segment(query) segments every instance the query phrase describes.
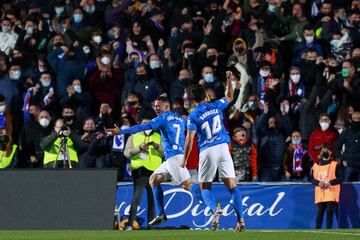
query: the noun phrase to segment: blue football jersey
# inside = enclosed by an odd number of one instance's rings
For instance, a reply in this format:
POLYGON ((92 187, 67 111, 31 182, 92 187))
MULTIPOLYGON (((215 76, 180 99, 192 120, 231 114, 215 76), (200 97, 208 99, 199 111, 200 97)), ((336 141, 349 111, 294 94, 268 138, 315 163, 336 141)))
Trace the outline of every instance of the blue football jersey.
POLYGON ((185 134, 186 120, 181 116, 175 113, 171 112, 166 112, 159 115, 154 119, 150 121, 152 129, 156 130, 160 130, 161 135, 164 149, 165 153, 165 159, 171 158, 173 156, 181 154, 184 154, 185 134))
POLYGON ((230 143, 230 138, 224 126, 223 121, 223 116, 222 112, 228 105, 226 98, 222 98, 213 102, 208 102, 201 104, 199 104, 189 116, 187 122, 187 129, 191 131, 192 130, 197 132, 197 136, 200 152, 212 146, 224 143, 230 143))

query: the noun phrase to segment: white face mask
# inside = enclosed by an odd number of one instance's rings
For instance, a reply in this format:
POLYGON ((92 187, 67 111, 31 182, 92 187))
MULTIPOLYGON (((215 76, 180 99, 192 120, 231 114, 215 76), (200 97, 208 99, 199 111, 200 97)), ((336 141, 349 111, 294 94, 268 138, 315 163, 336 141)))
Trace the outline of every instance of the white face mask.
POLYGON ((50 122, 49 120, 45 118, 41 118, 39 121, 39 124, 44 128, 48 127, 50 122))
POLYGON ((286 104, 284 107, 285 112, 288 113, 290 108, 290 106, 286 104))
POLYGON ((1 113, 5 112, 6 107, 7 106, 3 105, 1 106, 0 107, 0 113, 1 113))
POLYGON ((264 78, 268 77, 270 73, 270 71, 266 70, 262 70, 261 68, 259 72, 260 76, 262 76, 264 78))
POLYGON ((111 61, 109 57, 102 57, 101 59, 101 63, 105 65, 108 65, 110 62, 111 61))
POLYGON ((97 43, 98 44, 100 44, 102 41, 102 37, 98 35, 93 37, 93 41, 97 43))
POLYGON ((13 79, 16 80, 20 79, 21 75, 21 71, 17 70, 13 71, 13 79))
POLYGON ((290 75, 290 77, 293 83, 297 84, 300 80, 300 74, 292 74, 294 75, 290 75))
POLYGON ((326 122, 321 122, 319 123, 321 127, 322 132, 323 131, 325 131, 329 128, 330 124, 326 122))
POLYGON ((46 71, 47 69, 44 67, 38 67, 39 72, 41 73, 46 71))
POLYGON ((314 39, 314 36, 306 36, 305 39, 306 43, 311 44, 309 43, 313 43, 314 39))

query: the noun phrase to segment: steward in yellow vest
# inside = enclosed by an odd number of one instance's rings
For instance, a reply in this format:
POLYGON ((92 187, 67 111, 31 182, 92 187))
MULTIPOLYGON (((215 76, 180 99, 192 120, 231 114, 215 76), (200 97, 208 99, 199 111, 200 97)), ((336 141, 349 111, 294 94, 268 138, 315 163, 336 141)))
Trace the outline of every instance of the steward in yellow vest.
POLYGON ((80 136, 76 134, 71 132, 71 131, 68 127, 67 130, 62 129, 63 127, 63 119, 58 119, 55 124, 54 130, 51 134, 47 136, 42 138, 40 145, 44 152, 44 157, 43 161, 44 163, 44 167, 53 168, 56 160, 55 167, 68 167, 68 161, 63 161, 66 154, 71 162, 72 167, 77 167, 79 162, 78 157, 78 152, 87 146, 87 144, 81 140, 80 136), (61 150, 65 144, 67 148, 67 153, 61 150))
POLYGON ((331 229, 332 225, 334 212, 337 211, 337 206, 339 202, 340 196, 340 185, 342 181, 343 177, 343 173, 342 169, 341 164, 334 160, 332 156, 331 147, 327 144, 322 144, 320 154, 318 158, 320 163, 314 163, 312 170, 313 183, 315 186, 315 204, 317 205, 318 209, 316 220, 316 228, 321 228, 325 211, 327 211, 326 227, 331 229))
POLYGON ((12 168, 16 166, 18 158, 17 157, 18 149, 17 145, 9 145, 9 138, 6 132, 6 128, 0 128, 0 169, 12 168))
MULTIPOLYGON (((158 133, 151 130, 146 130, 146 131, 137 133, 130 136, 127 141, 124 151, 124 155, 129 158, 134 182, 134 194, 132 204, 131 204, 128 228, 132 228, 136 215, 137 209, 141 199, 144 188, 146 188, 148 203, 148 219, 153 219, 155 216, 155 209, 152 189, 149 183, 149 178, 155 169, 156 169, 162 164, 163 158, 163 147, 161 141, 161 135, 158 133)), ((143 119, 142 123, 144 123, 148 120, 143 119)), ((153 117, 147 116, 150 120, 153 117)))

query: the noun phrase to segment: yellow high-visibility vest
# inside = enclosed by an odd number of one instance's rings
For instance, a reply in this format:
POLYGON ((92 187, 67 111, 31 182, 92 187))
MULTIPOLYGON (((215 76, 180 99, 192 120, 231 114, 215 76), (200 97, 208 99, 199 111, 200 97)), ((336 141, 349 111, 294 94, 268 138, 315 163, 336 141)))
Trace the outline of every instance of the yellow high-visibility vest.
POLYGON ((11 163, 12 163, 13 157, 17 149, 17 145, 13 145, 12 151, 10 155, 8 156, 6 156, 6 151, 1 151, 0 149, 0 169, 4 169, 10 167, 11 163))
MULTIPOLYGON (((162 161, 162 157, 161 153, 156 150, 153 146, 150 146, 148 151, 145 153, 139 153, 132 158, 131 159, 131 168, 133 169, 137 169, 141 167, 145 167, 147 169, 151 171, 153 171, 159 167, 161 165, 162 161)), ((133 135, 133 147, 137 147, 144 143, 153 142, 160 145, 161 143, 161 135, 158 133, 153 133, 153 134, 149 136, 144 136, 146 135, 142 132, 133 135)))
MULTIPOLYGON (((44 151, 44 165, 49 164, 47 163, 53 162, 57 160, 60 161, 62 160, 61 155, 58 155, 60 148, 62 138, 58 137, 60 138, 57 138, 50 150, 51 151, 44 151)), ((67 143, 69 156, 70 160, 74 162, 79 162, 77 153, 74 149, 74 146, 73 141, 69 138, 67 138, 67 143)))

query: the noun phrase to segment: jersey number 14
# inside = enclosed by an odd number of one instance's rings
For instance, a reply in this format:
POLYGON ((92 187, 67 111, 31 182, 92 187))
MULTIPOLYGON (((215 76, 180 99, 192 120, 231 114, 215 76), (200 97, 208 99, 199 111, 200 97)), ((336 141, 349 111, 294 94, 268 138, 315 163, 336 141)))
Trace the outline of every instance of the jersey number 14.
POLYGON ((205 128, 207 139, 211 139, 213 136, 214 135, 221 131, 221 127, 222 129, 220 115, 216 115, 218 116, 213 117, 212 122, 212 127, 210 127, 209 121, 204 122, 201 126, 201 130, 204 130, 205 128))

